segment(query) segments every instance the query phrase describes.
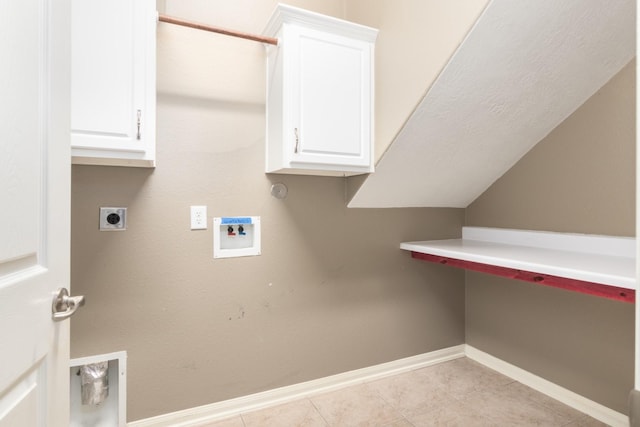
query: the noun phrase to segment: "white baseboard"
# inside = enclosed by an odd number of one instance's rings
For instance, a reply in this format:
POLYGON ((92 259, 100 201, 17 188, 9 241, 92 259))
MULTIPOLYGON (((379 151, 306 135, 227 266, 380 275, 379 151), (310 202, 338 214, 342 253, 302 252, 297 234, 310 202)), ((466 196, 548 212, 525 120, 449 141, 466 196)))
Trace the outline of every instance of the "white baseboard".
POLYGON ((158 416, 128 423, 128 427, 185 427, 194 426, 207 422, 212 422, 244 413, 280 404, 366 382, 371 381, 455 359, 465 356, 465 344, 456 346, 377 365, 310 381, 263 392, 158 416))
POLYGON ((611 409, 531 373, 482 351, 475 348, 469 345, 465 345, 465 355, 469 358, 478 362, 540 392, 557 400, 596 419, 610 426, 617 427, 629 427, 629 421, 627 416, 611 409))
POLYGON ((627 427, 629 423, 627 416, 584 397, 518 367, 468 345, 464 344, 440 350, 331 376, 220 402, 166 414, 129 423, 128 427, 187 427, 215 421, 238 415, 243 413, 289 402, 315 395, 433 365, 465 356, 505 375, 613 427, 627 427))

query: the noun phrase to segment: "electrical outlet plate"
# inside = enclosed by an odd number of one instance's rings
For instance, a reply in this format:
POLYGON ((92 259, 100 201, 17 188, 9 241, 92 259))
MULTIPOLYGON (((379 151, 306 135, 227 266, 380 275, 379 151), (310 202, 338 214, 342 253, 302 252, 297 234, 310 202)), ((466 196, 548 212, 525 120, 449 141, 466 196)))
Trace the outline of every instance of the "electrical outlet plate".
POLYGON ((207 230, 207 206, 190 206, 191 218, 191 230, 207 230))
POLYGON ((123 207, 101 207, 100 212, 99 227, 100 231, 122 231, 126 230, 126 214, 127 208, 123 207))

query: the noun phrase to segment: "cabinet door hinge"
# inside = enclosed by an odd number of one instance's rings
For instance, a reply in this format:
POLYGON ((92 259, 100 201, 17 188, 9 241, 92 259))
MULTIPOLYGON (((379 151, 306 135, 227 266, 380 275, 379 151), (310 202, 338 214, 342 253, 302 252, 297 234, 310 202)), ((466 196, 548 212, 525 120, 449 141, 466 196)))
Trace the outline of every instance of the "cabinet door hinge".
POLYGON ((137 140, 140 140, 141 138, 141 111, 139 108, 137 111, 137 140))

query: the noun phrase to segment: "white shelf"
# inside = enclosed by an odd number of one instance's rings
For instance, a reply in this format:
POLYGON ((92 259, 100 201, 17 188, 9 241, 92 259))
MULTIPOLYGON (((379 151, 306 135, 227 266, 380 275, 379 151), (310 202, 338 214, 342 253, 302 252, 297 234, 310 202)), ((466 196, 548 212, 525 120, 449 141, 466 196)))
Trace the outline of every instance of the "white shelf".
POLYGON ((565 278, 635 290, 636 286, 635 271, 635 238, 502 229, 474 227, 463 227, 463 239, 410 242, 401 243, 400 248, 409 251, 476 263, 550 275, 565 278))

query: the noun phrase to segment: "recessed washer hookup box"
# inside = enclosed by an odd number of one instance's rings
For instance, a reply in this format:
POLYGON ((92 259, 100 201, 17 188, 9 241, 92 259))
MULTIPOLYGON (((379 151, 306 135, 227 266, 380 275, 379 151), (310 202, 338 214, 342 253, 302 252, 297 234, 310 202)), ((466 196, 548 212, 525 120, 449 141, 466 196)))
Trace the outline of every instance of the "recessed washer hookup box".
POLYGON ((260 220, 260 216, 239 216, 237 217, 215 217, 213 220, 213 237, 214 243, 213 254, 214 258, 224 258, 261 255, 261 243, 260 220))

